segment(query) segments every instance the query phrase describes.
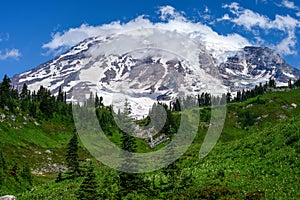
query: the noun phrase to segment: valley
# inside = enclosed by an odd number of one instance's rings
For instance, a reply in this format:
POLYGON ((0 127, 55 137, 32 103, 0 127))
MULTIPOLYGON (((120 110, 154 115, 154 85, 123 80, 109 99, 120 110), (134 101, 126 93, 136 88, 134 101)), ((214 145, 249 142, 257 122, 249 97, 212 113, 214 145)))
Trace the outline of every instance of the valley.
MULTIPOLYGON (((71 115, 62 115, 57 109, 51 118, 39 111, 35 117, 28 115, 28 111, 20 111, 19 105, 25 100, 17 100, 8 110, 5 106, 1 111, 2 119, 0 130, 1 151, 6 164, 1 173, 1 184, 0 195, 14 194, 18 199, 77 199, 82 183, 86 179, 89 160, 93 162, 95 177, 96 191, 98 199, 119 199, 121 194, 122 199, 279 199, 296 199, 300 198, 299 187, 300 163, 299 159, 300 117, 300 88, 290 89, 286 87, 278 91, 270 90, 264 94, 238 102, 227 103, 227 116, 221 136, 216 146, 206 157, 199 159, 199 150, 210 122, 210 106, 201 106, 199 127, 196 137, 186 153, 180 157, 177 161, 166 168, 152 172, 135 175, 130 178, 131 189, 124 189, 121 184, 121 173, 106 166, 94 159, 80 142, 78 151, 80 167, 83 174, 74 178, 69 178, 66 160, 66 154, 69 142, 74 132, 74 126, 71 115), (30 176, 24 175, 26 166, 30 168, 30 176), (62 179, 57 183, 58 171, 62 171, 62 179)), ((121 147, 123 134, 115 124, 108 107, 100 106, 97 111, 102 127, 111 141, 121 147)), ((151 149, 145 140, 136 138, 136 152, 148 152, 157 150, 168 144, 168 140, 151 149)), ((173 110, 172 115, 174 120, 181 113, 173 110)), ((57 106, 64 106, 64 103, 56 99, 57 106)), ((142 125, 147 122, 142 120, 136 123, 142 125)))

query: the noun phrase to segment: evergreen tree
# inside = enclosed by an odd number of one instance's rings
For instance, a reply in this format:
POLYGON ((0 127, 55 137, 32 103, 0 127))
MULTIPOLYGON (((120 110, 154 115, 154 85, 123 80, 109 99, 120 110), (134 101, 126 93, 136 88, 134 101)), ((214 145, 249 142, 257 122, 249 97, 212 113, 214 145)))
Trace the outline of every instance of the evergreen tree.
POLYGON ((21 91, 20 96, 21 100, 27 99, 28 97, 29 92, 28 87, 26 83, 24 83, 21 91))
POLYGON ((210 104, 218 105, 216 104, 220 104, 221 100, 219 96, 215 96, 210 94, 211 98, 210 102, 212 103, 210 104))
POLYGON ((271 78, 269 80, 268 86, 271 88, 275 88, 276 86, 275 80, 271 78))
POLYGON ((176 131, 176 127, 172 112, 171 111, 166 104, 163 104, 163 106, 166 111, 166 121, 163 127, 161 132, 166 134, 167 135, 171 137, 176 131))
POLYGON ((92 163, 90 163, 88 167, 87 173, 86 176, 81 184, 79 189, 77 192, 77 198, 81 200, 94 200, 99 199, 99 195, 97 190, 98 186, 97 179, 96 181, 96 176, 94 171, 94 167, 92 163))
MULTIPOLYGON (((177 177, 179 169, 178 168, 176 164, 176 161, 173 162, 169 164, 169 165, 162 169, 162 171, 167 177, 169 181, 168 190, 174 190, 176 186, 177 177)), ((175 151, 174 150, 175 146, 173 145, 169 145, 166 149, 166 158, 169 162, 173 159, 175 155, 175 151)))
POLYGON ((294 86, 296 87, 300 87, 300 77, 296 82, 295 80, 294 86))
POLYGON ((223 105, 227 103, 227 98, 225 93, 223 93, 220 100, 220 105, 223 105))
POLYGON ((6 169, 7 168, 7 164, 2 151, 0 148, 0 169, 6 169))
POLYGON ((205 105, 205 93, 202 93, 200 97, 200 105, 203 106, 205 105))
POLYGON ((37 116, 38 111, 38 107, 37 102, 33 101, 32 100, 29 104, 29 109, 28 107, 29 111, 29 115, 32 117, 36 118, 37 116))
POLYGON ((0 189, 2 184, 3 185, 5 183, 4 178, 5 180, 5 174, 3 170, 3 169, 0 168, 0 189))
POLYGON ((18 88, 12 88, 10 94, 11 99, 15 101, 18 100, 19 100, 19 93, 17 89, 18 88))
POLYGON ((100 100, 96 92, 95 103, 95 107, 98 108, 100 107, 100 100))
POLYGON ((39 108, 42 113, 49 119, 53 117, 53 113, 55 112, 56 106, 55 101, 55 97, 53 96, 51 96, 51 92, 50 91, 43 88, 41 92, 39 89, 38 93, 38 97, 40 100, 39 108))
POLYGON ((57 183, 62 181, 63 180, 62 176, 62 172, 60 170, 59 173, 55 181, 57 183))
POLYGON ((241 91, 239 91, 237 92, 236 101, 239 102, 241 101, 241 95, 242 97, 241 91))
MULTIPOLYGON (((130 110, 129 104, 126 98, 124 106, 124 110, 118 114, 120 118, 119 118, 121 122, 121 126, 126 132, 121 130, 122 134, 121 141, 122 143, 121 148, 127 152, 122 152, 121 157, 125 158, 124 159, 122 163, 122 167, 125 169, 136 169, 136 165, 137 161, 135 160, 134 159, 132 153, 136 152, 137 145, 135 139, 130 133, 132 134, 134 130, 132 124, 130 116, 129 118, 130 110)), ((128 192, 134 191, 138 189, 142 182, 138 174, 123 172, 122 170, 119 175, 120 181, 120 185, 122 193, 124 194, 128 192)))
POLYGON ((231 93, 229 92, 227 92, 226 97, 226 102, 229 103, 231 102, 231 93))
POLYGON ((4 171, 7 167, 5 158, 4 158, 2 150, 0 148, 0 186, 4 183, 4 179, 5 175, 4 171))
POLYGON ((103 107, 104 106, 103 101, 103 97, 101 95, 99 101, 101 107, 103 107))
POLYGON ((79 163, 78 146, 78 138, 75 130, 73 134, 73 135, 68 144, 66 158, 67 165, 69 174, 71 175, 71 178, 74 178, 80 175, 79 163))
POLYGON ((181 107, 179 99, 176 98, 175 102, 173 106, 173 111, 181 111, 181 107))
POLYGON ((29 110, 30 100, 30 91, 29 91, 26 83, 24 83, 20 94, 20 98, 21 102, 20 107, 22 111, 27 112, 29 110))
POLYGON ((7 104, 9 104, 11 96, 11 81, 7 76, 6 74, 3 79, 2 83, 0 83, 0 106, 4 107, 5 106, 10 106, 7 104))
POLYGON ((245 90, 243 88, 241 95, 241 101, 243 101, 247 99, 247 96, 245 90))
POLYGON ((290 78, 288 82, 288 86, 291 90, 293 87, 293 85, 291 79, 290 78))
POLYGON ((89 97, 86 101, 87 106, 95 107, 95 98, 93 93, 91 92, 90 91, 90 96, 89 97))
POLYGON ((206 106, 210 106, 211 104, 211 95, 209 93, 205 93, 204 96, 204 105, 206 106))
POLYGON ((63 93, 62 88, 60 85, 57 97, 57 101, 60 102, 64 102, 64 91, 63 93))
POLYGON ((21 172, 21 177, 28 181, 29 185, 32 185, 33 177, 31 172, 30 167, 27 163, 23 168, 21 172))
POLYGON ((257 94, 263 94, 265 91, 263 86, 261 82, 258 87, 256 95, 257 94))
POLYGON ((96 92, 95 103, 95 107, 98 108, 103 108, 104 104, 103 106, 103 98, 101 95, 99 99, 99 97, 96 92))
POLYGON ((156 132, 160 132, 164 125, 165 125, 165 121, 161 119, 165 119, 166 117, 165 112, 166 112, 163 106, 159 103, 154 103, 149 113, 149 116, 151 120, 153 127, 154 128, 156 132))

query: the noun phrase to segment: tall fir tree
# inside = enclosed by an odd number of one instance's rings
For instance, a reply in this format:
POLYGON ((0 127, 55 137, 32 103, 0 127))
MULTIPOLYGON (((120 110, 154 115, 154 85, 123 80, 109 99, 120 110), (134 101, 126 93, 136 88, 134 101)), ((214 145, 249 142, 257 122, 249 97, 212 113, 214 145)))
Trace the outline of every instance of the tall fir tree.
POLYGON ((274 88, 276 87, 276 84, 275 79, 270 78, 268 84, 269 87, 274 88))
POLYGON ((73 135, 68 144, 66 158, 67 165, 68 169, 68 173, 69 173, 71 177, 69 178, 74 178, 79 176, 81 174, 79 164, 78 146, 78 139, 75 129, 73 135))
POLYGON ((63 181, 62 173, 60 170, 59 173, 55 181, 57 183, 63 181))
POLYGON ((5 75, 2 82, 0 84, 0 104, 2 107, 6 106, 10 106, 8 104, 10 103, 11 93, 11 80, 7 77, 9 76, 5 75))
MULTIPOLYGON (((162 169, 162 171, 168 179, 169 183, 167 189, 170 190, 174 190, 176 186, 177 178, 179 170, 179 169, 176 164, 176 161, 172 162, 169 165, 162 169)), ((173 160, 175 156, 175 145, 171 144, 166 148, 166 159, 169 162, 173 160)))
POLYGON ((30 90, 29 92, 28 87, 26 83, 24 83, 20 94, 20 98, 21 102, 20 107, 22 111, 27 112, 29 111, 30 101, 30 90))
MULTIPOLYGON (((122 168, 125 169, 133 169, 137 167, 137 162, 133 157, 132 153, 136 152, 137 145, 135 139, 132 135, 134 130, 132 125, 132 121, 130 117, 129 118, 130 110, 130 106, 128 100, 126 99, 124 104, 124 108, 123 112, 119 112, 119 119, 121 128, 122 136, 121 140, 122 144, 121 146, 123 150, 127 151, 126 152, 122 152, 121 157, 124 159, 122 163, 122 168)), ((129 173, 121 171, 119 175, 120 181, 121 192, 123 196, 124 195, 133 191, 137 191, 138 189, 142 184, 139 174, 131 173, 129 173)))
POLYGON ((293 87, 292 80, 290 78, 288 82, 288 86, 291 90, 293 87))
POLYGON ((236 95, 236 98, 235 98, 237 102, 240 102, 242 99, 242 95, 241 91, 238 91, 236 95))
POLYGON ((173 104, 173 111, 181 111, 181 108, 180 101, 177 97, 175 101, 173 104))
POLYGON ((231 93, 229 92, 227 92, 226 97, 226 103, 230 103, 231 101, 231 93))
POLYGON ((2 150, 0 148, 0 189, 1 187, 1 186, 4 182, 5 173, 4 171, 7 167, 6 161, 3 154, 2 150))
POLYGON ((6 169, 7 167, 6 159, 5 158, 1 149, 0 150, 0 169, 6 169))
POLYGON ((30 185, 34 184, 33 183, 33 178, 30 168, 31 167, 27 164, 26 163, 21 172, 21 177, 25 179, 29 184, 30 185))
POLYGON ((60 85, 57 97, 57 101, 60 102, 64 102, 64 91, 63 93, 62 88, 60 85))
POLYGON ((300 87, 300 78, 294 82, 294 86, 296 87, 300 87))
POLYGON ((96 176, 94 171, 94 167, 92 163, 93 162, 90 162, 86 175, 83 181, 80 186, 79 190, 77 192, 77 199, 84 200, 95 200, 99 199, 98 186, 97 179, 96 181, 96 176))

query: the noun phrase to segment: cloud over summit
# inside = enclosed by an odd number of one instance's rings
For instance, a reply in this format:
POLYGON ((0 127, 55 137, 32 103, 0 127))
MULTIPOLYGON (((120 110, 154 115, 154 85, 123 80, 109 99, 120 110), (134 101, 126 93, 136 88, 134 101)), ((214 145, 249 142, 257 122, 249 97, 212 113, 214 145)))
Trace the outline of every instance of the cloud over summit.
MULTIPOLYGON (((233 28, 231 33, 222 34, 217 32, 214 27, 199 21, 191 20, 187 18, 184 12, 178 11, 173 6, 161 6, 158 11, 158 21, 154 22, 144 15, 141 15, 130 21, 126 22, 116 21, 106 24, 95 26, 84 24, 78 27, 72 28, 63 32, 57 32, 52 34, 52 40, 44 44, 43 48, 52 53, 58 54, 77 44, 85 39, 92 37, 123 33, 138 29, 149 28, 154 28, 173 31, 176 31, 194 40, 203 44, 213 54, 220 56, 224 53, 230 51, 234 51, 248 45, 262 45, 269 46, 273 48, 283 55, 289 55, 297 53, 295 49, 297 42, 296 31, 300 26, 300 21, 288 15, 276 15, 274 20, 267 16, 242 7, 236 2, 223 5, 225 13, 221 18, 215 18, 213 23, 231 23, 231 26, 240 27, 252 33, 252 37, 247 37, 241 33, 236 32, 233 28), (273 34, 274 31, 279 31, 285 36, 274 43, 269 42, 260 37, 260 33, 269 34, 273 34)), ((287 0, 283 0, 281 4, 292 9, 296 6, 287 0)), ((205 11, 210 10, 206 6, 205 11)))

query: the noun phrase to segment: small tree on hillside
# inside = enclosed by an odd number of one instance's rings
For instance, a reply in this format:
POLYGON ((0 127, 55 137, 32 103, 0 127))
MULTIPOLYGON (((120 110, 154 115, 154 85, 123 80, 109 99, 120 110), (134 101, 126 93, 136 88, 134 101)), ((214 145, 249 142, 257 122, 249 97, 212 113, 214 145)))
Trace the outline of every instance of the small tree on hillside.
POLYGON ((0 169, 6 169, 7 167, 6 161, 3 154, 2 150, 0 148, 0 169))
POLYGON ((21 102, 20 107, 22 111, 27 112, 29 110, 30 96, 30 91, 29 91, 26 83, 24 83, 20 94, 20 98, 21 102))
POLYGON ((294 82, 294 86, 296 87, 300 87, 300 78, 294 82))
POLYGON ((275 79, 270 78, 268 84, 269 87, 271 88, 275 88, 276 86, 276 84, 275 79))
POLYGON ((63 181, 62 173, 60 170, 59 173, 55 181, 57 183, 63 181))
POLYGON ((97 190, 98 186, 97 179, 96 181, 96 176, 94 171, 94 167, 92 163, 90 163, 88 167, 87 173, 86 176, 81 184, 79 189, 77 192, 77 198, 81 200, 94 200, 99 199, 99 195, 97 190))
POLYGON ((79 161, 78 148, 78 138, 76 132, 75 130, 71 139, 68 144, 67 152, 66 156, 66 160, 69 174, 71 175, 71 178, 74 178, 80 175, 79 161))
POLYGON ((0 106, 4 107, 5 106, 10 106, 8 105, 11 99, 11 80, 7 77, 9 76, 5 75, 1 83, 0 84, 0 106))
POLYGON ((4 181, 4 177, 5 175, 4 171, 7 167, 5 158, 4 158, 2 150, 0 148, 0 186, 2 185, 4 181))
MULTIPOLYGON (((168 189, 175 189, 176 185, 177 174, 179 171, 179 170, 176 164, 176 161, 174 161, 169 164, 169 165, 162 169, 162 171, 167 177, 169 181, 169 185, 168 189)), ((166 149, 166 158, 168 161, 169 162, 174 159, 175 153, 175 149, 174 151, 175 145, 169 145, 166 149)))
POLYGON ((231 100, 232 96, 230 92, 227 92, 226 97, 226 103, 230 103, 232 99, 231 100))
MULTIPOLYGON (((121 146, 123 150, 126 150, 126 152, 122 152, 121 158, 122 156, 124 159, 122 163, 123 168, 129 169, 136 168, 136 164, 137 162, 133 157, 132 153, 136 152, 137 145, 136 144, 135 138, 131 135, 129 134, 134 132, 134 129, 132 125, 132 121, 130 117, 129 118, 130 111, 130 107, 128 102, 126 98, 123 112, 119 112, 118 115, 120 125, 126 132, 121 130, 122 134, 121 143, 122 141, 122 146, 121 146)), ((122 190, 123 194, 138 190, 138 189, 142 184, 142 182, 138 174, 122 172, 120 172, 119 176, 120 180, 121 192, 122 190)))
POLYGON ((26 180, 28 181, 29 185, 32 185, 33 179, 32 173, 31 172, 30 167, 27 163, 23 168, 21 172, 21 177, 26 180))

